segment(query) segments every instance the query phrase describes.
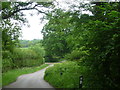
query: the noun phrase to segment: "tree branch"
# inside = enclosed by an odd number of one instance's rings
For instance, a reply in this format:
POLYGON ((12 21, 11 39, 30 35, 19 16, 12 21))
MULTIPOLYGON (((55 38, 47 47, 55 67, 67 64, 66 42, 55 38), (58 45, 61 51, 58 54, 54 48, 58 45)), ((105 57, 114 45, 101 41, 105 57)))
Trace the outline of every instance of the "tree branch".
POLYGON ((43 13, 47 15, 49 14, 46 13, 41 11, 36 8, 38 5, 37 3, 36 5, 31 8, 26 8, 18 9, 12 12, 10 12, 6 15, 2 15, 2 19, 7 19, 11 17, 12 16, 14 16, 14 14, 19 12, 23 10, 30 10, 34 9, 41 13, 43 13))

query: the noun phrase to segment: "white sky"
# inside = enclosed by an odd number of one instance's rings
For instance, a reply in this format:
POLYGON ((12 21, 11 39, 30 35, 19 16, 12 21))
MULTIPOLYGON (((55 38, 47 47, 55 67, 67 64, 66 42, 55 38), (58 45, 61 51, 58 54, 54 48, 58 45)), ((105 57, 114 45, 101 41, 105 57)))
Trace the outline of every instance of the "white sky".
POLYGON ((29 13, 33 12, 31 13, 36 13, 34 11, 30 10, 26 11, 22 11, 26 14, 26 17, 30 26, 31 27, 28 27, 25 25, 22 26, 22 37, 19 39, 29 40, 38 39, 42 39, 43 37, 42 33, 41 32, 42 29, 45 24, 45 22, 41 23, 40 17, 42 17, 42 14, 38 15, 34 14, 32 17, 29 13))

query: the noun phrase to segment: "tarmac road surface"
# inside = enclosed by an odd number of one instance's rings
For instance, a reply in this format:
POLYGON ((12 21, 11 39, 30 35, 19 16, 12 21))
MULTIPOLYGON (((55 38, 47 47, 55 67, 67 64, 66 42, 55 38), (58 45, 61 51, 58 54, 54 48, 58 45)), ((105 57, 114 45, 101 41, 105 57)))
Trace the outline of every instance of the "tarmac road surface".
POLYGON ((53 88, 53 90, 55 90, 54 87, 52 87, 49 83, 44 80, 44 73, 46 69, 47 68, 51 66, 53 66, 53 64, 50 64, 49 66, 39 71, 29 74, 22 75, 17 78, 16 82, 14 82, 9 85, 4 87, 5 88, 52 88, 50 90, 53 88))

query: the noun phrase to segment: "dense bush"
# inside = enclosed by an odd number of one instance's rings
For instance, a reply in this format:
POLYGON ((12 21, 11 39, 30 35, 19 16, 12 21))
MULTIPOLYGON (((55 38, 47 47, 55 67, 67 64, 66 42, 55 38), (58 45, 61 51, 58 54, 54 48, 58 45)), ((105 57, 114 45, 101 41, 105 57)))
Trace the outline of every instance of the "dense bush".
POLYGON ((14 66, 14 64, 12 60, 12 54, 8 51, 2 51, 2 59, 3 57, 2 64, 2 71, 5 72, 8 70, 12 69, 14 66))
POLYGON ((84 79, 83 83, 83 87, 86 88, 87 86, 87 82, 86 84, 87 80, 87 72, 86 74, 87 68, 83 66, 79 66, 77 62, 73 62, 69 61, 69 63, 67 60, 67 62, 56 64, 52 67, 48 68, 45 73, 45 77, 44 77, 46 81, 47 81, 55 87, 58 88, 79 88, 79 78, 82 74, 84 79))
POLYGON ((37 56, 35 57, 40 59, 44 62, 45 62, 43 57, 45 56, 45 51, 43 47, 39 44, 37 44, 29 48, 32 50, 36 53, 37 56))
POLYGON ((27 48, 15 48, 11 54, 9 51, 4 51, 2 52, 3 56, 3 63, 2 61, 3 65, 3 72, 5 72, 11 69, 25 67, 34 66, 38 66, 44 63, 45 62, 44 59, 44 55, 45 53, 43 48, 36 46, 35 47, 27 48))
POLYGON ((89 74, 88 78, 90 79, 87 84, 88 88, 105 88, 103 89, 110 88, 119 88, 120 90, 120 80, 119 82, 120 74, 120 46, 120 3, 110 2, 109 3, 105 2, 93 2, 90 4, 85 4, 83 5, 81 4, 72 8, 79 8, 74 11, 67 11, 65 12, 60 9, 55 10, 51 13, 51 17, 48 17, 49 22, 46 24, 42 32, 43 32, 44 38, 45 47, 51 57, 48 59, 52 59, 50 58, 55 55, 58 56, 64 51, 65 51, 64 55, 68 60, 77 61, 83 63, 80 65, 88 67, 89 71, 85 71, 89 74), (79 11, 82 7, 86 12, 86 10, 90 11, 93 15, 88 14, 84 14, 79 11), (57 44, 57 42, 61 43, 63 44, 57 44), (62 47, 60 48, 58 50, 58 47, 62 47), (53 54, 57 52, 58 54, 53 54), (56 43, 51 43, 54 42, 56 43))
POLYGON ((79 61, 83 61, 85 57, 89 55, 88 50, 84 50, 85 48, 85 46, 84 46, 80 48, 77 48, 70 53, 66 54, 65 57, 67 59, 73 61, 74 60, 79 61))

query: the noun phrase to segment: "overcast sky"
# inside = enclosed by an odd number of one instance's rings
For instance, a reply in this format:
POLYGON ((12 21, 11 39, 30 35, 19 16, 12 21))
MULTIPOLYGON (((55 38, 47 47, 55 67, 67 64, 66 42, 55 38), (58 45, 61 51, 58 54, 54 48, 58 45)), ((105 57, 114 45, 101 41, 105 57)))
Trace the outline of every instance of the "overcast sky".
POLYGON ((22 11, 26 14, 26 17, 30 26, 31 27, 24 26, 23 24, 22 29, 22 37, 19 39, 29 40, 38 39, 42 39, 43 38, 43 34, 42 36, 41 31, 43 27, 45 24, 46 23, 41 23, 40 21, 40 17, 42 17, 42 14, 38 15, 36 15, 34 11, 30 10, 26 11, 22 11), (32 13, 31 12, 35 14, 32 16, 28 13, 32 13))
MULTIPOLYGON (((42 29, 45 24, 45 23, 41 23, 40 21, 40 17, 42 17, 42 14, 36 15, 36 14, 32 16, 31 17, 29 13, 32 13, 30 12, 35 13, 37 13, 31 10, 27 10, 29 11, 23 11, 25 15, 26 13, 26 17, 30 25, 30 27, 24 26, 22 26, 22 37, 20 39, 28 40, 39 39, 43 39, 43 36, 41 32, 42 29)), ((68 8, 66 4, 63 2, 68 2, 70 6, 71 2, 73 4, 74 3, 79 4, 77 3, 73 0, 56 0, 60 2, 60 7, 66 8, 67 9, 68 8)), ((86 13, 90 13, 88 12, 83 12, 86 13)), ((82 1, 84 1, 84 0, 80 0, 82 1)), ((78 1, 79 1, 79 0, 75 0, 78 1)), ((47 21, 45 21, 46 22, 47 24, 47 21)), ((85 0, 86 1, 88 0, 85 0)))

